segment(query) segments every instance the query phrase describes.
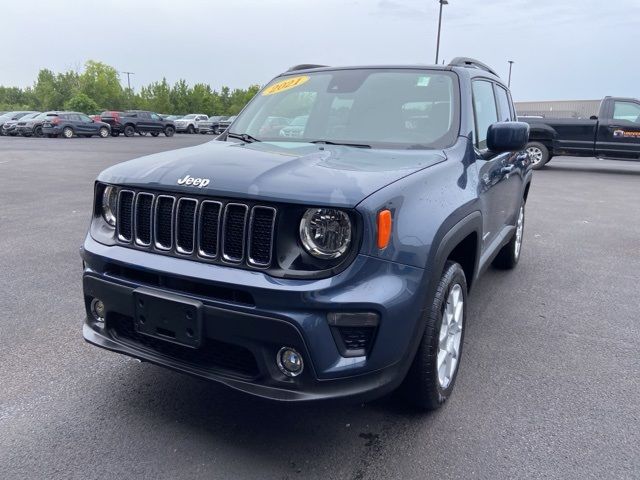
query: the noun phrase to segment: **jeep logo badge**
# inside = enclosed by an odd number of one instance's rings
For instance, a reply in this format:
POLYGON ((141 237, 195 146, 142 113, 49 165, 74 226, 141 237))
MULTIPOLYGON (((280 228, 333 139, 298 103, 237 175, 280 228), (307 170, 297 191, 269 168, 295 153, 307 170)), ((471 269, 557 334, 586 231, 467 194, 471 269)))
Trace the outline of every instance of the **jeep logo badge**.
POLYGON ((185 185, 189 186, 189 185, 200 188, 206 187, 210 183, 210 179, 206 178, 198 178, 192 177, 188 174, 183 178, 178 179, 177 182, 180 185, 185 185))

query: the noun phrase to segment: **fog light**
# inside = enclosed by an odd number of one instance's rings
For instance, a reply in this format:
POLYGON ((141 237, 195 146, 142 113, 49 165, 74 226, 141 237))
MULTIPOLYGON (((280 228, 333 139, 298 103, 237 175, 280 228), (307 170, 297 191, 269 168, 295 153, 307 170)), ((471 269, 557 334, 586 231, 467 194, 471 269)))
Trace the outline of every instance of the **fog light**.
POLYGON ((284 375, 291 377, 296 377, 302 373, 304 366, 301 354, 294 349, 289 347, 282 347, 277 354, 277 366, 284 375))
POLYGON ((100 299, 94 298, 91 303, 91 312, 95 320, 99 322, 104 322, 106 313, 106 310, 104 304, 100 299))

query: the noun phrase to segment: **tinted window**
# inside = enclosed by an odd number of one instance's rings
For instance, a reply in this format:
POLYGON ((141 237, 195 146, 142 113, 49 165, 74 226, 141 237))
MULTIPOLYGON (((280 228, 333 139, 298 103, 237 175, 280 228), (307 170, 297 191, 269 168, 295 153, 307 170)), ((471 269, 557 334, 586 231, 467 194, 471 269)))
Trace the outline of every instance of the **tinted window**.
POLYGON ((476 129, 476 144, 479 149, 486 148, 487 131, 489 126, 497 121, 497 116, 496 105, 492 83, 485 81, 475 81, 473 84, 473 98, 476 129))
POLYGON ((78 115, 81 121, 86 123, 90 123, 92 120, 91 118, 86 115, 81 114, 79 115, 78 115))
POLYGON ((502 122, 507 121, 513 121, 508 93, 505 89, 498 85, 495 86, 496 94, 498 102, 499 112, 498 121, 502 122))
POLYGON ((614 113, 613 118, 617 120, 625 120, 630 121, 636 123, 640 123, 640 105, 635 103, 629 102, 616 101, 614 107, 614 113))
POLYGON ((160 121, 161 119, 162 118, 158 115, 154 113, 152 113, 151 116, 152 119, 155 120, 156 120, 160 121))
POLYGON ((423 69, 390 69, 375 69, 333 70, 300 75, 291 75, 277 78, 257 95, 238 118, 233 127, 234 132, 246 133, 265 141, 277 141, 283 136, 288 136, 290 141, 307 141, 322 140, 345 143, 359 143, 381 148, 432 148, 445 147, 453 143, 458 133, 458 106, 456 76, 449 72, 435 71, 423 69), (264 129, 268 117, 284 117, 290 125, 275 135, 276 129, 264 129), (294 123, 294 119, 307 116, 303 129, 294 123), (413 104, 420 105, 421 111, 411 108, 413 104))

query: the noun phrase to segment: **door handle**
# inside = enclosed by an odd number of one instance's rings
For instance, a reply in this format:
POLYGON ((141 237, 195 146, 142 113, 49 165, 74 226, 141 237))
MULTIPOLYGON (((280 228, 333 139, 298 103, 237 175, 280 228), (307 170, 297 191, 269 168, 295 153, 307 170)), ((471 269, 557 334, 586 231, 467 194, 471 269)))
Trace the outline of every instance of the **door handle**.
POLYGON ((508 166, 503 166, 500 171, 502 175, 507 175, 511 173, 512 173, 515 168, 515 166, 513 165, 506 165, 508 166))

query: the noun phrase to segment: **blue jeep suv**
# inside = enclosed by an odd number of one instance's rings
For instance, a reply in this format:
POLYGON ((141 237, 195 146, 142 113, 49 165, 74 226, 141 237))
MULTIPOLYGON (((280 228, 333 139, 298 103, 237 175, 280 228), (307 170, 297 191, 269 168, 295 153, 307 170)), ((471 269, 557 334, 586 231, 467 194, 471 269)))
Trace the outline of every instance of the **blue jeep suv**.
POLYGON ((513 269, 521 253, 526 201, 532 174, 529 156, 522 151, 528 139, 529 125, 518 122, 508 88, 489 67, 473 59, 457 58, 449 66, 384 66, 332 68, 314 65, 293 66, 262 89, 221 136, 203 145, 151 155, 113 166, 102 172, 96 182, 92 221, 81 251, 86 315, 83 338, 97 346, 275 400, 296 401, 345 397, 368 399, 399 389, 409 402, 426 409, 438 408, 452 392, 460 363, 467 318, 467 294, 487 265, 513 269), (304 120, 293 137, 268 128, 274 117, 304 120))

